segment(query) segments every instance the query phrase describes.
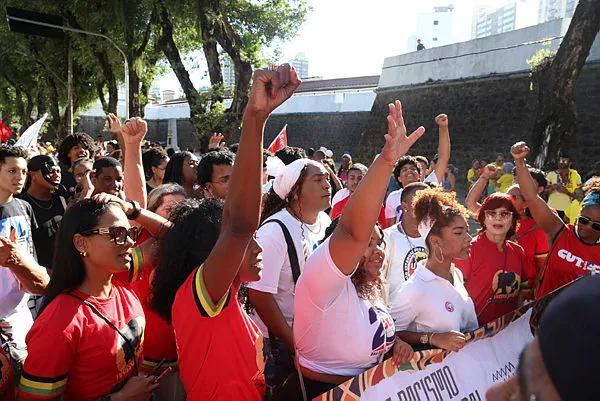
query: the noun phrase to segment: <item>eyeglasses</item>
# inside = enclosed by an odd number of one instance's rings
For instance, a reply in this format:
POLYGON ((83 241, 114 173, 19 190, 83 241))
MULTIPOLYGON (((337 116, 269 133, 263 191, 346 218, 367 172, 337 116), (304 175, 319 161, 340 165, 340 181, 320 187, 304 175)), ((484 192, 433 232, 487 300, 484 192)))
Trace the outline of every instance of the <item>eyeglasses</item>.
POLYGON ((591 224, 591 228, 595 231, 600 232, 600 222, 596 222, 584 216, 579 215, 578 219, 578 223, 582 225, 583 226, 587 226, 591 224))
POLYGON ((491 219, 495 219, 500 218, 501 220, 505 220, 513 216, 513 212, 504 210, 499 211, 495 210, 485 210, 485 216, 491 219))
POLYGON ((85 236, 97 234, 102 235, 106 235, 110 236, 111 240, 117 245, 125 245, 127 241, 127 237, 131 238, 132 242, 137 242, 140 232, 138 227, 132 227, 128 229, 125 227, 117 226, 110 227, 100 228, 83 232, 80 234, 85 236))

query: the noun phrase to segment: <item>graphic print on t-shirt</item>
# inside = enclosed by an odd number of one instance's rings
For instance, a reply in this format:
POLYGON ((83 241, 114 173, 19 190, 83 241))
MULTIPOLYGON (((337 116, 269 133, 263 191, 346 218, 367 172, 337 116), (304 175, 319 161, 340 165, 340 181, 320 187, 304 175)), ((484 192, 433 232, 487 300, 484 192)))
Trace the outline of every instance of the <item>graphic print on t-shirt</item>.
POLYGON ((371 356, 378 355, 388 350, 393 345, 395 338, 395 328, 394 323, 390 315, 382 309, 376 306, 371 306, 369 309, 369 319, 371 325, 375 323, 379 322, 379 326, 375 332, 372 343, 372 349, 371 356))
POLYGON ((492 290, 494 295, 493 300, 494 303, 502 302, 504 300, 517 296, 520 286, 521 281, 521 277, 517 273, 513 272, 506 272, 501 269, 496 272, 492 281, 492 290))
POLYGON ((405 258, 403 263, 403 267, 404 277, 407 281, 409 277, 413 275, 418 266, 418 262, 424 260, 428 258, 427 252, 425 248, 421 246, 415 246, 410 249, 405 258))
MULTIPOLYGON (((129 378, 133 366, 135 366, 134 359, 141 355, 141 346, 143 339, 145 323, 144 319, 141 317, 137 317, 134 319, 130 320, 126 326, 120 330, 124 337, 128 340, 129 344, 126 343, 124 338, 120 335, 118 335, 116 360, 119 373, 118 378, 119 380, 124 377, 129 378), (130 346, 130 344, 133 348, 133 351, 130 346)), ((116 387, 121 388, 123 383, 118 383, 116 387)))

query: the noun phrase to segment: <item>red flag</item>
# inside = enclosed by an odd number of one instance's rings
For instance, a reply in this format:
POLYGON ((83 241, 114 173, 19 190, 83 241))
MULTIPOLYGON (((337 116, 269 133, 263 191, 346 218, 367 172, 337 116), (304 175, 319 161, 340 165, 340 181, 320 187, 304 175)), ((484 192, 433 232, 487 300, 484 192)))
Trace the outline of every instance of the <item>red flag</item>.
POLYGON ((0 142, 6 142, 9 140, 12 135, 12 130, 8 127, 0 120, 0 142))
POLYGON ((287 141, 287 131, 286 133, 287 123, 269 146, 268 150, 273 154, 277 152, 279 150, 287 146, 288 142, 287 141))

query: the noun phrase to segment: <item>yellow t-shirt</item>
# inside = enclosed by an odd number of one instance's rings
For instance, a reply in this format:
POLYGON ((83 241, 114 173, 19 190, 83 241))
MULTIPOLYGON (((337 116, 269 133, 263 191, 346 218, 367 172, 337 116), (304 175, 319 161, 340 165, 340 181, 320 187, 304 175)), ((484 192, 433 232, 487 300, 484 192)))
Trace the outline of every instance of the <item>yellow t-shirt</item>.
POLYGON ((573 225, 579 214, 582 208, 582 201, 577 201, 579 200, 574 199, 569 206, 565 211, 565 215, 569 218, 569 222, 573 225))
POLYGON ((477 173, 477 171, 472 168, 470 169, 469 169, 467 174, 468 188, 470 189, 472 187, 479 177, 477 173))
POLYGON ((504 174, 497 180, 497 184, 499 188, 498 192, 502 193, 506 193, 507 189, 513 184, 514 176, 513 174, 504 174))
MULTIPOLYGON (((557 191, 556 190, 551 192, 547 203, 551 207, 559 211, 564 211, 571 205, 571 196, 557 191)), ((568 179, 566 183, 563 183, 568 191, 572 194, 576 188, 581 185, 581 178, 578 172, 574 169, 570 169, 568 179)), ((555 185, 561 180, 560 175, 553 171, 548 173, 546 177, 549 185, 555 185)))

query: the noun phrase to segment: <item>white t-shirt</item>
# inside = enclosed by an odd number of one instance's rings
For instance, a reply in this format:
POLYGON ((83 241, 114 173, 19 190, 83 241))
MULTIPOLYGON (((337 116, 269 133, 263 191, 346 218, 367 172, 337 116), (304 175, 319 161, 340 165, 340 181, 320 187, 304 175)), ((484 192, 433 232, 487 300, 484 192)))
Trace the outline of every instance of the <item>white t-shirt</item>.
POLYGON ((346 188, 344 188, 336 192, 332 199, 331 206, 332 209, 335 205, 335 204, 341 201, 350 195, 350 191, 346 188))
POLYGON ((14 341, 19 348, 26 348, 25 337, 33 323, 32 315, 27 305, 30 295, 24 292, 21 288, 20 283, 12 272, 6 267, 0 266, 0 321, 6 321, 10 326, 10 328, 4 327, 5 330, 11 333, 14 341))
POLYGON ((392 318, 383 304, 375 306, 368 301, 359 297, 350 276, 344 275, 333 262, 330 253, 328 239, 316 250, 306 263, 304 271, 299 280, 296 289, 294 337, 301 365, 315 372, 320 373, 354 376, 377 364, 380 357, 392 347, 395 337, 395 330, 392 318))
MULTIPOLYGON (((391 192, 388 196, 386 202, 385 211, 385 215, 386 219, 395 218, 398 223, 402 218, 401 196, 403 188, 399 189, 391 192)), ((433 171, 425 178, 424 183, 438 183, 437 177, 433 171)))
POLYGON ((416 271, 404 284, 399 291, 397 303, 391 311, 391 315, 394 319, 397 331, 407 330, 414 332, 432 332, 441 333, 453 330, 463 332, 467 332, 478 328, 478 323, 473 302, 469 296, 464 286, 462 274, 458 268, 451 266, 451 273, 453 277, 454 286, 447 280, 436 275, 427 268, 421 261, 416 271))
MULTIPOLYGON (((287 246, 281 227, 276 223, 263 223, 256 233, 257 240, 263 249, 262 255, 263 261, 262 278, 256 282, 248 283, 248 287, 262 292, 274 294, 275 299, 288 324, 291 326, 294 319, 294 284, 287 246)), ((305 262, 302 240, 302 232, 303 230, 309 255, 316 249, 319 243, 324 237, 326 228, 330 225, 331 221, 328 215, 323 212, 319 213, 316 224, 311 225, 305 224, 304 226, 284 208, 266 220, 281 220, 289 231, 294 243, 299 261, 300 271, 302 272, 305 262)), ((268 330, 255 311, 251 316, 262 332, 263 336, 268 337, 268 330)))
POLYGON ((424 239, 420 237, 415 238, 407 236, 402 228, 401 222, 395 225, 384 230, 384 238, 387 244, 386 255, 388 268, 386 274, 387 279, 386 288, 388 309, 392 310, 399 301, 398 296, 401 287, 408 278, 413 275, 417 267, 417 263, 428 258, 428 254, 424 239))

